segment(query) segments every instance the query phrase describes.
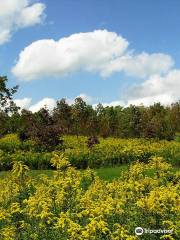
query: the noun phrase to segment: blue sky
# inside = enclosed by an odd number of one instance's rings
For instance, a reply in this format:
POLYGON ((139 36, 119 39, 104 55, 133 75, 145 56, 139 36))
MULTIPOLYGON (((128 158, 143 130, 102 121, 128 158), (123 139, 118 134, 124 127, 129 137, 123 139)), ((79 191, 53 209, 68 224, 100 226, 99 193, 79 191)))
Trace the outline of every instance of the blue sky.
MULTIPOLYGON (((84 94, 90 103, 94 104, 98 102, 113 104, 119 103, 126 104, 130 103, 137 104, 141 103, 150 104, 156 101, 161 101, 166 104, 179 99, 180 92, 177 90, 180 85, 179 81, 180 55, 180 30, 179 26, 180 22, 180 1, 176 0, 153 0, 149 1, 139 0, 134 1, 129 0, 48 0, 31 1, 29 0, 28 5, 24 4, 22 8, 17 11, 13 13, 13 19, 18 18, 17 22, 9 23, 8 18, 0 15, 0 24, 2 23, 3 29, 9 28, 11 32, 8 39, 3 40, 0 46, 0 63, 1 75, 8 75, 10 85, 19 84, 20 86, 19 92, 16 95, 16 99, 20 100, 26 98, 31 99, 31 106, 46 98, 50 98, 55 100, 66 97, 70 100, 79 95, 84 94), (76 70, 71 71, 75 67, 70 64, 66 74, 57 73, 58 69, 55 70, 55 75, 52 69, 48 69, 50 73, 45 76, 39 74, 28 82, 24 80, 30 72, 22 74, 22 62, 24 68, 28 67, 32 64, 36 49, 31 49, 32 58, 27 61, 25 55, 21 60, 19 56, 24 48, 39 40, 52 39, 57 43, 58 40, 76 34, 87 33, 89 32, 94 34, 95 30, 103 31, 105 28, 108 38, 112 32, 116 34, 116 38, 121 37, 127 41, 129 45, 123 56, 129 55, 133 60, 124 67, 118 66, 118 70, 112 72, 104 77, 101 70, 97 69, 91 71, 87 70, 93 61, 93 56, 89 61, 86 67, 80 61, 76 70), (38 11, 35 7, 31 10, 36 11, 35 19, 29 18, 20 20, 18 16, 24 9, 37 4, 41 4, 38 11), (142 77, 142 73, 138 74, 136 69, 132 70, 133 61, 137 63, 140 55, 144 53, 147 53, 146 60, 139 61, 141 66, 147 61, 143 71, 149 71, 142 77), (12 68, 17 66, 20 61, 21 67, 16 72, 16 74, 12 73, 12 68), (129 96, 133 91, 133 98, 129 96), (160 52, 163 56, 157 56, 160 52), (148 97, 148 89, 151 91, 148 97), (25 21, 26 25, 22 26, 25 21), (155 54, 152 59, 152 54, 155 54), (159 67, 159 62, 162 63, 159 67)), ((17 6, 25 0, 7 0, 7 2, 16 2, 17 6)), ((84 42, 82 48, 85 48, 89 36, 87 35, 84 42)), ((8 6, 2 5, 10 17, 8 6)), ((103 50, 96 50, 94 58, 97 54, 101 54, 103 50)), ((42 66, 42 62, 37 60, 34 64, 42 66)), ((50 59, 54 56, 53 47, 50 53, 50 59)), ((67 57, 65 56, 55 61, 58 63, 67 57)), ((110 61, 111 57, 106 63, 106 69, 110 61)), ((107 52, 112 47, 107 45, 107 52)), ((51 64, 53 60, 46 59, 51 64)), ((88 57, 87 54, 81 59, 88 57)), ((102 40, 104 36, 102 32, 102 40)), ((140 68, 137 64, 136 68, 140 68)))

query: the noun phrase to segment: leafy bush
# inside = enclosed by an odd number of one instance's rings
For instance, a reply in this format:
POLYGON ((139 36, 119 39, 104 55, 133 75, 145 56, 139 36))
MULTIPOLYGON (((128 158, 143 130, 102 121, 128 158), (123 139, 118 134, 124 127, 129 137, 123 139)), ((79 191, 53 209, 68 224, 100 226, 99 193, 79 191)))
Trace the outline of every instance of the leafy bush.
POLYGON ((0 149, 6 152, 14 152, 20 149, 21 145, 21 143, 17 135, 13 134, 9 134, 1 138, 0 139, 0 149))
POLYGON ((15 162, 22 162, 32 169, 47 169, 52 168, 50 162, 50 161, 52 154, 50 153, 45 153, 47 152, 42 153, 42 152, 40 153, 28 151, 29 152, 21 151, 17 151, 17 152, 12 154, 6 153, 1 150, 0 151, 0 170, 8 170, 12 169, 12 163, 15 162))
POLYGON ((174 140, 178 142, 180 142, 180 133, 176 133, 174 140))
MULTIPOLYGON (((95 144, 89 148, 87 145, 87 138, 85 137, 64 136, 61 140, 63 141, 63 145, 61 144, 56 148, 56 152, 63 152, 68 158, 71 164, 75 167, 79 169, 86 169, 87 167, 94 168, 110 166, 113 166, 130 163, 137 161, 147 163, 152 156, 161 156, 165 158, 168 162, 174 165, 179 166, 180 162, 180 143, 175 141, 160 141, 140 139, 123 139, 109 138, 105 139, 99 138, 99 144, 95 144)), ((29 141, 20 142, 16 135, 8 135, 0 139, 0 151, 1 149, 0 158, 0 170, 4 170, 11 169, 13 161, 21 161, 28 166, 33 169, 46 169, 51 168, 50 161, 52 153, 44 149, 38 147, 35 142, 28 140, 29 141)))
POLYGON ((141 139, 124 139, 110 138, 104 139, 100 138, 100 144, 96 144, 90 148, 87 147, 87 137, 80 137, 64 136, 64 148, 67 155, 72 165, 81 168, 85 168, 88 166, 92 168, 102 167, 107 166, 112 166, 130 163, 134 161, 139 161, 147 163, 151 157, 156 155, 164 157, 169 162, 175 165, 179 165, 180 153, 180 143, 173 141, 161 141, 141 139))
POLYGON ((35 150, 37 147, 35 142, 31 140, 28 140, 21 142, 17 134, 8 134, 1 138, 0 139, 0 149, 6 152, 13 153, 19 150, 29 151, 31 150, 35 150))

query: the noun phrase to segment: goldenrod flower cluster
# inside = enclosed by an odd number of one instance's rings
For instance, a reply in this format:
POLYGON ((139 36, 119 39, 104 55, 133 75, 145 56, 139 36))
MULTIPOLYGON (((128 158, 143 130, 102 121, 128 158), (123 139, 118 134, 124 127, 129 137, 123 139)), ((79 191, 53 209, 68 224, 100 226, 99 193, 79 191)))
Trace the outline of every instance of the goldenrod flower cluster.
POLYGON ((179 165, 180 153, 180 142, 174 141, 157 140, 153 139, 149 140, 143 139, 128 139, 108 138, 106 139, 100 138, 100 144, 94 145, 92 149, 88 149, 87 144, 87 138, 79 135, 78 139, 73 136, 64 136, 64 145, 65 152, 69 159, 71 163, 75 166, 83 168, 84 165, 94 168, 95 167, 120 165, 124 163, 131 163, 135 161, 148 162, 152 156, 159 156, 163 157, 171 163, 175 165, 179 165))
MULTIPOLYGON (((93 147, 89 148, 87 142, 88 138, 83 136, 78 136, 78 138, 74 136, 63 136, 63 145, 57 147, 56 151, 60 151, 64 153, 63 158, 68 158, 72 166, 83 169, 88 168, 86 167, 94 168, 110 166, 115 166, 130 163, 137 161, 144 162, 148 162, 152 156, 157 156, 165 158, 170 163, 174 165, 179 165, 180 153, 180 142, 176 141, 170 141, 150 139, 129 139, 107 138, 108 139, 99 138, 99 144, 94 144, 93 147)), ((52 152, 43 151, 39 151, 35 142, 29 140, 21 142, 16 134, 9 134, 0 139, 0 170, 6 170, 11 169, 12 163, 14 161, 21 161, 32 169, 47 169, 51 168, 52 164, 51 160, 52 156, 52 152)))
MULTIPOLYGON (((123 176, 111 182, 107 182, 98 178, 92 170, 78 171, 70 165, 67 158, 61 154, 54 154, 51 161, 53 166, 57 168, 52 178, 43 175, 36 180, 29 177, 27 173, 29 169, 21 162, 14 163, 12 172, 5 178, 0 180, 0 240, 74 240, 131 240, 140 239, 134 234, 134 229, 139 226, 151 229, 168 229, 173 230, 172 235, 164 234, 159 235, 159 239, 178 239, 179 233, 178 219, 180 215, 179 203, 180 203, 179 191, 180 185, 178 181, 179 176, 171 171, 171 166, 164 161, 161 157, 155 157, 147 164, 139 162, 133 164, 123 176)), ((157 239, 157 236, 153 235, 144 234, 142 239, 157 239)))

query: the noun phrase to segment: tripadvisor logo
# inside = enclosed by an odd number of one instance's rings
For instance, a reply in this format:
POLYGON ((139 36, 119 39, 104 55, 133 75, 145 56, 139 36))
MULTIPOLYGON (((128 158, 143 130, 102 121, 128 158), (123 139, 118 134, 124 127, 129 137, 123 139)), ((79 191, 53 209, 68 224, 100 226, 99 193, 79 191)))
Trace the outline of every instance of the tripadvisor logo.
POLYGON ((135 230, 135 234, 138 235, 142 235, 143 233, 146 234, 172 234, 173 232, 173 230, 165 229, 150 229, 144 228, 144 229, 141 227, 136 227, 135 230))
POLYGON ((135 230, 135 234, 138 235, 142 235, 144 231, 143 228, 139 227, 136 227, 135 230))

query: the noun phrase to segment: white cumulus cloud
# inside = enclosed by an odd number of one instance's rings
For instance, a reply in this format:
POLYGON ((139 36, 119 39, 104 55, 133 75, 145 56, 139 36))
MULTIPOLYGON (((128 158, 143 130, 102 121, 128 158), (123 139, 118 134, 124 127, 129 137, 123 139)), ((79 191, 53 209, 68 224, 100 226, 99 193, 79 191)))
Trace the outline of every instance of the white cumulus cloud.
POLYGON ((47 39, 36 41, 29 45, 20 53, 18 61, 12 70, 13 74, 18 78, 25 81, 36 79, 48 76, 60 76, 80 70, 91 72, 96 72, 105 77, 115 72, 125 72, 126 74, 141 77, 145 77, 156 74, 166 73, 173 65, 173 61, 171 57, 165 54, 159 53, 150 54, 146 53, 134 54, 132 49, 129 48, 129 44, 126 39, 114 32, 110 32, 106 30, 96 30, 92 32, 74 34, 56 41, 52 39, 47 39))
POLYGON ((28 98, 16 99, 13 101, 15 102, 17 106, 21 108, 21 110, 24 109, 32 111, 33 113, 39 111, 40 109, 45 107, 50 110, 54 110, 53 109, 56 105, 56 100, 52 98, 47 98, 49 97, 45 98, 44 98, 34 104, 32 104, 32 98, 28 98))
MULTIPOLYGON (((15 99, 14 102, 15 102, 17 106, 21 108, 21 110, 24 109, 31 110, 29 111, 36 112, 40 110, 40 109, 45 107, 51 111, 52 110, 56 107, 56 100, 53 98, 45 97, 47 98, 44 98, 34 104, 30 104, 32 103, 32 99, 30 98, 15 99)), ((91 104, 94 100, 94 98, 84 93, 82 93, 77 96, 71 99, 72 98, 66 98, 67 103, 70 105, 74 104, 75 100, 75 98, 80 97, 87 103, 91 104)))
POLYGON ((132 105, 141 106, 139 105, 149 106, 159 102, 164 105, 168 105, 174 102, 174 101, 173 97, 168 95, 169 94, 159 94, 161 95, 152 96, 140 97, 136 99, 129 100, 127 104, 127 106, 132 105))
POLYGON ((51 111, 52 110, 53 110, 56 105, 56 100, 52 98, 44 98, 35 104, 30 106, 29 109, 30 111, 35 112, 39 111, 40 109, 45 107, 51 111))
POLYGON ((104 72, 104 75, 109 75, 114 72, 117 71, 121 70, 123 71, 128 75, 143 78, 145 78, 154 74, 163 74, 167 72, 174 64, 174 63, 171 57, 162 53, 157 53, 149 54, 144 52, 138 55, 129 54, 117 59, 116 60, 111 62, 107 67, 104 72))
POLYGON ((140 84, 131 88, 128 92, 128 98, 127 96, 128 101, 128 105, 133 104, 138 105, 142 103, 145 105, 150 105, 156 102, 159 102, 166 105, 176 101, 180 100, 180 70, 175 69, 170 71, 164 76, 156 75, 152 76, 147 80, 140 84))
POLYGON ((45 4, 38 2, 33 4, 31 0, 0 0, 0 45, 3 44, 11 39, 12 34, 19 29, 25 28, 42 22, 44 14, 45 4))
POLYGON ((15 99, 14 101, 18 107, 20 107, 22 109, 28 109, 30 106, 32 99, 30 98, 25 98, 21 99, 15 99))

